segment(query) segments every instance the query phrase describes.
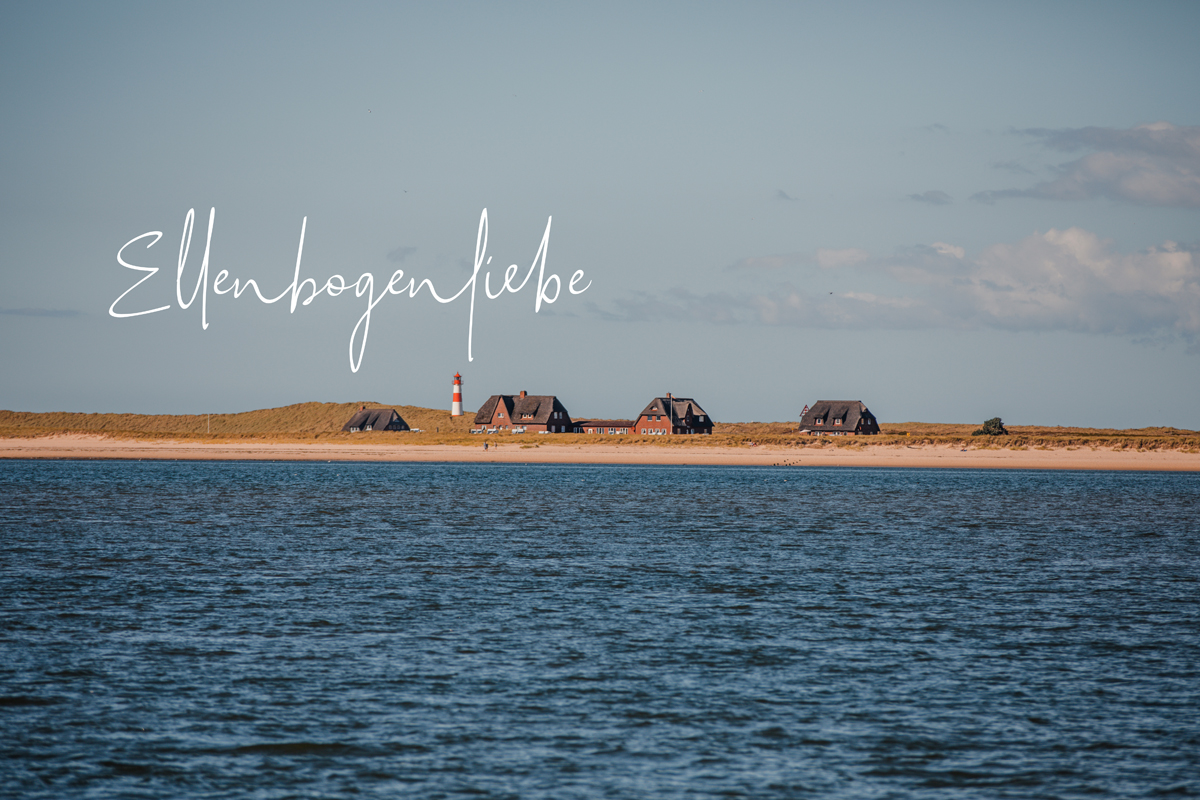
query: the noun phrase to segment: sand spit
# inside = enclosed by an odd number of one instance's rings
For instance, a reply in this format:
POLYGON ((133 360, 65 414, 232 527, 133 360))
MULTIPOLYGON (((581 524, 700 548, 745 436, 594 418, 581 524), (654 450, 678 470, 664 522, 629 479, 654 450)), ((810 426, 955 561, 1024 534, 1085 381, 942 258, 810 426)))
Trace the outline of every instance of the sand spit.
POLYGON ((493 444, 486 451, 480 446, 355 443, 303 443, 238 441, 209 443, 115 439, 93 435, 69 434, 45 437, 0 439, 0 458, 105 459, 355 461, 702 465, 914 467, 1175 471, 1200 471, 1200 454, 1169 450, 1136 451, 1082 448, 1041 450, 975 449, 934 445, 795 448, 761 446, 673 448, 649 445, 493 444))

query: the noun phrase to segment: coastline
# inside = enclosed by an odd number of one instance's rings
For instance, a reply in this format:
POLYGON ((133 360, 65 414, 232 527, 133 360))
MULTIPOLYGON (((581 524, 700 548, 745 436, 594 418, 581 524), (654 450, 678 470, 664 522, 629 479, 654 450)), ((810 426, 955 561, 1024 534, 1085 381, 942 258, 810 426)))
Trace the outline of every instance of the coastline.
POLYGON ((1171 450, 1120 450, 1087 447, 1047 449, 974 449, 940 445, 869 445, 859 448, 800 448, 763 445, 751 447, 668 447, 634 444, 493 444, 486 452, 481 446, 372 443, 321 443, 253 441, 191 442, 110 438, 91 434, 66 434, 34 438, 0 438, 0 459, 356 461, 499 463, 698 465, 821 467, 839 466, 915 468, 1200 471, 1200 454, 1171 450))

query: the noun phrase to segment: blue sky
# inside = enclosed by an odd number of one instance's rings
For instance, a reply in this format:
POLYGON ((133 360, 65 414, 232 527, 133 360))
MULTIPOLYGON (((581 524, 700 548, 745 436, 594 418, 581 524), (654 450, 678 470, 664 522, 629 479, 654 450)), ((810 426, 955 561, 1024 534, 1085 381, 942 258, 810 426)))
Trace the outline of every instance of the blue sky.
POLYGON ((695 396, 718 421, 790 420, 815 399, 862 399, 882 420, 973 422, 997 415, 1014 424, 1200 427, 1200 55, 1193 43, 1200 7, 1191 3, 540 4, 7 4, 0 11, 0 407, 32 411, 229 412, 314 400, 449 406, 451 375, 462 372, 468 408, 499 392, 557 393, 575 416, 630 417, 656 394, 695 396), (425 290, 380 298, 357 371, 350 338, 368 303, 352 289, 296 306, 214 292, 219 271, 277 297, 292 283, 303 220, 302 276, 322 287, 336 274, 351 286, 368 272, 376 294, 398 269, 448 298, 471 278, 482 210, 487 209, 489 263, 480 266, 468 362, 469 293, 443 305, 425 290), (509 263, 528 272, 551 219, 544 274, 582 281, 535 312, 537 273, 521 291, 487 299, 482 278, 491 271, 493 295, 509 263), (185 219, 196 216, 181 288, 186 302, 198 277, 213 208, 205 330, 198 303, 181 309, 175 283, 185 219), (152 230, 163 234, 126 248, 125 262, 160 270, 122 298, 116 312, 167 310, 117 319, 109 307, 145 274, 117 263, 122 245, 152 230))

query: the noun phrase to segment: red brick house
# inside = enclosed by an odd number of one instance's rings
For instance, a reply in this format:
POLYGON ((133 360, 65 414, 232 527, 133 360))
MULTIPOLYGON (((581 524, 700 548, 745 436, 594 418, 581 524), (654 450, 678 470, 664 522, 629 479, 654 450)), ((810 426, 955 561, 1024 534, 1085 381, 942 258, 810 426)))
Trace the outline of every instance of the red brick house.
POLYGON ((806 408, 802 415, 799 432, 811 435, 874 435, 880 432, 878 421, 861 401, 819 401, 810 408, 806 408))
POLYGON ((633 425, 637 434, 652 435, 712 434, 713 425, 711 417, 691 398, 677 398, 668 393, 665 397, 655 397, 641 413, 633 425))
POLYGON ((573 431, 574 427, 569 414, 556 396, 529 395, 523 390, 519 395, 493 395, 484 403, 475 416, 472 432, 500 431, 538 433, 564 433, 573 431))
POLYGON ((634 421, 627 420, 588 419, 590 420, 575 420, 573 430, 577 433, 602 434, 610 435, 631 433, 634 427, 634 421))

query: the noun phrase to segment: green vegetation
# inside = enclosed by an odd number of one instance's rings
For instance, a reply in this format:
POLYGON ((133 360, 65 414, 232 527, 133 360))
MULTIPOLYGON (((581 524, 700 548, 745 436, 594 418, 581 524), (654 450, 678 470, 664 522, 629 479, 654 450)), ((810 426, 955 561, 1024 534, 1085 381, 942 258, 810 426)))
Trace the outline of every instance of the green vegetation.
POLYGON ((995 417, 985 421, 982 427, 971 434, 974 436, 979 436, 986 435, 991 436, 1008 435, 1008 431, 1004 427, 1000 417, 995 417))
POLYGON ((499 433, 485 436, 469 434, 474 414, 452 419, 446 410, 374 403, 311 403, 231 414, 166 415, 0 412, 0 437, 35 437, 69 433, 94 434, 124 439, 153 439, 196 442, 251 440, 285 442, 311 442, 448 445, 533 446, 542 444, 619 446, 633 444, 675 448, 768 446, 800 449, 861 448, 880 445, 902 447, 939 446, 978 449, 1072 448, 1200 451, 1200 432, 1168 428, 1125 430, 1027 426, 1005 426, 1008 436, 975 437, 973 425, 912 422, 882 425, 878 436, 800 436, 795 422, 716 423, 712 436, 613 436, 593 434, 558 434, 548 435, 499 433), (341 427, 362 406, 395 408, 415 431, 343 433, 341 427))

